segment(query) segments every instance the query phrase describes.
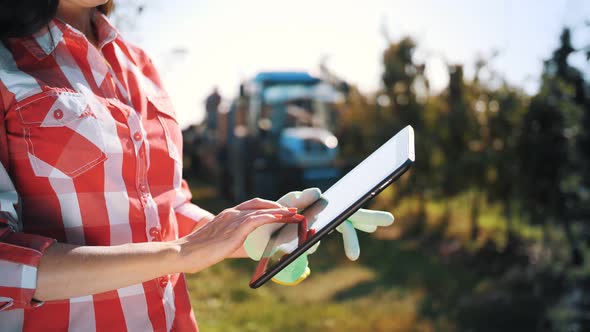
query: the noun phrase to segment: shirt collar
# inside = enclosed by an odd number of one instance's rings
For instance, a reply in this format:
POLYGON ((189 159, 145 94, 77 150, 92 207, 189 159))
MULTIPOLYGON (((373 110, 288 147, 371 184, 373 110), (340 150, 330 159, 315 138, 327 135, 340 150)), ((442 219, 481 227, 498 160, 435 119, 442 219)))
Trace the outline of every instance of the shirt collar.
MULTIPOLYGON (((86 40, 85 36, 77 29, 59 19, 56 18, 49 22, 48 26, 43 28, 39 31, 30 36, 18 39, 19 42, 32 54, 39 60, 41 60, 52 53, 60 42, 64 39, 64 35, 72 35, 81 37, 86 40)), ((119 32, 110 22, 106 16, 98 11, 96 11, 93 17, 93 21, 97 30, 97 34, 99 49, 102 49, 106 45, 119 37, 119 32)))
POLYGON ((118 38, 120 34, 118 30, 114 27, 108 19, 106 15, 103 14, 97 10, 93 18, 94 23, 97 30, 97 34, 99 49, 101 49, 107 44, 113 41, 118 38))
POLYGON ((19 43, 39 60, 41 60, 53 52, 56 47, 61 41, 63 38, 63 32, 58 21, 54 19, 55 20, 50 21, 48 25, 32 35, 20 38, 12 38, 8 41, 15 44, 19 43))

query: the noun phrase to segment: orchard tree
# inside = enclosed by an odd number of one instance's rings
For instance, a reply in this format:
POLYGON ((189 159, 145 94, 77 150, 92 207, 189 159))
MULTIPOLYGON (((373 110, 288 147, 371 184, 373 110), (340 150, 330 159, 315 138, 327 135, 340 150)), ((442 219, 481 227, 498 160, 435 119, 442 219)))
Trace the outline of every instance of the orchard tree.
POLYGON ((580 189, 582 185, 580 174, 583 170, 584 149, 580 147, 580 141, 586 138, 580 134, 583 128, 580 126, 583 113, 587 106, 586 85, 580 72, 568 64, 568 58, 574 50, 571 44, 569 29, 564 29, 559 47, 554 51, 552 56, 545 64, 540 92, 532 100, 524 121, 520 144, 522 190, 524 206, 528 211, 532 221, 544 224, 551 222, 561 223, 571 247, 572 262, 577 265, 583 262, 582 252, 572 230, 572 211, 576 210, 580 203, 580 189))
POLYGON ((383 92, 378 98, 377 103, 384 114, 381 118, 381 123, 377 127, 382 129, 381 135, 383 139, 391 137, 393 134, 407 125, 411 125, 416 133, 415 140, 416 160, 409 183, 405 191, 416 194, 419 200, 419 207, 420 220, 426 219, 426 197, 431 193, 435 176, 431 166, 431 157, 433 153, 433 130, 424 119, 425 113, 425 101, 428 95, 428 82, 424 75, 425 65, 416 63, 414 54, 416 49, 416 43, 410 38, 406 37, 397 42, 392 42, 383 53, 383 72, 382 76, 383 92))

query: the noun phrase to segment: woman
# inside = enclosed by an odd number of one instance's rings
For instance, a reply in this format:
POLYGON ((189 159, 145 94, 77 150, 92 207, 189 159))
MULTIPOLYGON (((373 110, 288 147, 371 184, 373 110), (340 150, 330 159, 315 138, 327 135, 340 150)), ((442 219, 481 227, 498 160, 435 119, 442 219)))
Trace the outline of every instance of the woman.
POLYGON ((243 245, 247 236, 259 226, 272 223, 298 223, 303 217, 295 212, 317 199, 317 190, 288 196, 290 209, 278 203, 259 199, 250 200, 215 216, 191 203, 191 194, 181 175, 181 133, 168 97, 150 60, 141 50, 124 41, 106 17, 112 7, 112 0, 22 0, 0 10, 0 190, 0 326, 2 331, 173 331, 195 331, 197 327, 187 293, 184 272, 198 272, 228 257, 247 257, 243 245))

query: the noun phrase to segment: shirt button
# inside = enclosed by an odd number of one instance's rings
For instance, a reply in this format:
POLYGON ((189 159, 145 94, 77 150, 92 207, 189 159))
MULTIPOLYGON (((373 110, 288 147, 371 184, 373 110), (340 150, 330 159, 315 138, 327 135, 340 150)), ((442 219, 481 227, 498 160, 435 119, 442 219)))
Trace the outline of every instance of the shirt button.
POLYGON ((145 184, 141 184, 139 187, 140 191, 145 192, 143 193, 147 192, 147 186, 145 184))
POLYGON ((152 237, 152 241, 158 242, 162 240, 160 233, 160 231, 156 228, 154 227, 150 229, 149 233, 152 237))
POLYGON ((150 227, 149 233, 150 235, 156 237, 154 236, 159 236, 159 229, 156 227, 152 227, 151 229, 150 227))
POLYGON ((142 136, 140 132, 138 131, 134 133, 133 136, 134 140, 139 141, 142 139, 142 136))
POLYGON ((167 286, 168 282, 168 281, 167 277, 162 277, 160 278, 159 279, 159 283, 161 288, 165 288, 167 286))
POLYGON ((53 114, 54 118, 58 120, 63 118, 63 111, 58 109, 59 110, 55 110, 53 114))

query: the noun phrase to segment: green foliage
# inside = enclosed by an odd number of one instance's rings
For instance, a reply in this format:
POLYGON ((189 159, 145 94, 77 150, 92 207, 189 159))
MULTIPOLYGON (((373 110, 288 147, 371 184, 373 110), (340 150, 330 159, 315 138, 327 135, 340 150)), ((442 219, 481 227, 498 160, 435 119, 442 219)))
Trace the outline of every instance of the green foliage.
MULTIPOLYGON (((406 125, 411 124, 416 132, 416 163, 410 174, 396 184, 396 190, 388 194, 389 203, 382 200, 376 203, 379 207, 396 206, 393 212, 413 225, 403 230, 405 236, 416 237, 437 243, 451 234, 465 244, 460 246, 478 255, 486 249, 480 245, 488 241, 508 254, 531 234, 542 234, 524 246, 549 246, 548 227, 563 227, 564 235, 555 245, 569 244, 571 253, 570 262, 579 265, 583 264, 582 245, 577 238, 590 232, 585 222, 590 218, 590 125, 590 97, 588 84, 581 72, 567 63, 569 56, 576 51, 571 43, 570 32, 566 28, 562 35, 560 45, 546 62, 539 92, 531 97, 505 82, 493 69, 491 59, 479 59, 475 65, 475 75, 470 79, 464 77, 464 65, 449 65, 449 87, 438 94, 431 94, 424 73, 424 65, 415 62, 414 54, 418 45, 409 37, 389 45, 383 55, 383 89, 374 96, 357 95, 344 118, 344 128, 355 128, 356 142, 362 142, 363 149, 349 149, 352 160, 358 160, 406 125), (415 208, 408 212, 399 201, 414 201, 415 208), (490 213, 492 204, 498 212, 490 213), (536 225, 545 225, 532 232, 536 225), (463 202, 459 207, 453 202, 463 202)), ((541 300, 523 296, 521 305, 533 308, 541 300)), ((530 321, 520 327, 535 323, 540 330, 547 324, 530 316, 530 321)), ((506 330, 506 325, 490 325, 490 330, 506 330)), ((469 325, 470 317, 459 315, 461 321, 469 325)), ((547 306, 537 306, 537 313, 547 310, 547 306)), ((488 310, 487 303, 481 314, 493 314, 488 310)), ((347 140, 343 139, 343 148, 347 151, 347 140)), ((483 318, 474 316, 472 323, 483 318)), ((507 260, 508 268, 514 263, 507 260)), ((565 262, 562 267, 570 269, 565 262)))
POLYGON ((354 165, 406 125, 412 125, 416 133, 416 162, 412 170, 373 200, 373 208, 393 211, 398 221, 394 226, 360 238, 362 253, 358 263, 349 263, 343 258, 341 243, 333 237, 322 242, 322 248, 311 257, 312 277, 294 289, 270 285, 251 292, 246 286, 253 264, 225 263, 203 272, 189 281, 192 298, 202 328, 211 331, 532 331, 588 330, 589 266, 583 262, 583 254, 589 250, 578 238, 589 235, 590 177, 590 98, 588 83, 580 71, 568 64, 568 57, 575 51, 568 29, 563 31, 560 45, 545 64, 539 92, 532 96, 509 84, 493 70, 493 58, 477 60, 474 77, 465 77, 464 65, 449 65, 449 86, 439 93, 433 93, 424 74, 425 66, 415 61, 416 43, 410 37, 391 43, 383 53, 382 88, 373 95, 364 95, 353 86, 343 107, 338 133, 345 168, 354 165))
POLYGON ((569 30, 565 29, 560 44, 546 64, 539 93, 531 98, 518 89, 509 85, 495 72, 488 59, 480 59, 475 63, 476 73, 470 81, 464 77, 463 65, 449 65, 449 87, 438 95, 430 94, 424 72, 424 65, 415 61, 414 54, 418 45, 410 38, 404 38, 389 45, 383 53, 383 89, 372 96, 364 96, 357 91, 350 101, 344 114, 341 134, 345 159, 356 161, 361 159, 400 129, 409 124, 416 130, 416 163, 408 180, 400 187, 399 196, 412 195, 421 201, 421 214, 425 214, 425 201, 430 197, 447 199, 473 189, 474 193, 470 207, 472 218, 472 240, 478 237, 478 221, 482 199, 500 203, 510 232, 514 213, 526 215, 532 223, 558 222, 565 215, 583 216, 590 201, 590 148, 590 101, 587 84, 581 72, 568 64, 567 59, 575 50, 571 44, 569 30), (490 73, 486 79, 482 79, 484 71, 490 73))

